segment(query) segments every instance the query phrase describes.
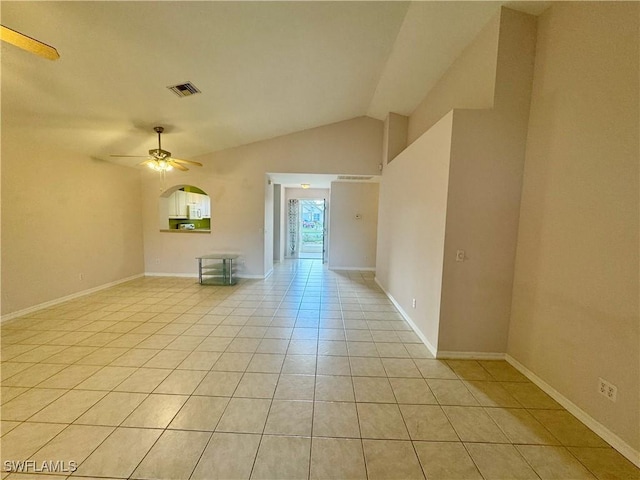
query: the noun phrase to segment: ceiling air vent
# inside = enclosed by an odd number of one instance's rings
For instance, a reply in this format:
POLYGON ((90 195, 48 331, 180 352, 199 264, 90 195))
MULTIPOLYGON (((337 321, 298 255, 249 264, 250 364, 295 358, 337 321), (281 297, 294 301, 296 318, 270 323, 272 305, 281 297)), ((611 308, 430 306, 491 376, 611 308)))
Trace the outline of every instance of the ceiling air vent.
POLYGON ((190 82, 185 83, 167 87, 169 89, 173 92, 180 97, 186 97, 202 92, 190 82))
POLYGON ((362 181, 365 181, 370 180, 373 178, 370 176, 338 176, 337 179, 340 180, 362 181))

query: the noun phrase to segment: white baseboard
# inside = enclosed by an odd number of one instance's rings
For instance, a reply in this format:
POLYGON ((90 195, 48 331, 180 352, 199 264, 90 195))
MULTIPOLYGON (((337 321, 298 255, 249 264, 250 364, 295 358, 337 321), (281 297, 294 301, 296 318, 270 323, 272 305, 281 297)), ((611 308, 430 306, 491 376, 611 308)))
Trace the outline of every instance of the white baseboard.
POLYGON ((434 357, 438 357, 438 353, 436 348, 430 343, 426 337, 415 324, 408 314, 404 310, 391 294, 382 286, 376 277, 373 278, 375 282, 383 291, 401 315, 410 326, 423 343, 434 357))
POLYGON ((505 360, 505 354, 496 352, 469 352, 447 351, 438 351, 437 358, 442 359, 457 359, 480 360, 505 360))
POLYGON ((524 375, 535 384, 572 414, 635 465, 640 467, 640 452, 636 450, 615 434, 584 411, 530 370, 508 354, 505 354, 505 360, 524 375))
POLYGON ((172 273, 150 272, 145 272, 144 276, 153 277, 168 277, 191 278, 198 278, 198 274, 196 273, 172 273))
POLYGON ((349 267, 333 266, 329 265, 327 269, 334 271, 371 271, 375 272, 376 268, 374 267, 349 267))
POLYGON ((144 277, 146 274, 139 274, 122 279, 104 284, 99 286, 84 290, 62 297, 39 304, 14 312, 2 316, 0 320, 0 324, 28 314, 54 306, 67 301, 71 300, 97 292, 138 278, 144 277))

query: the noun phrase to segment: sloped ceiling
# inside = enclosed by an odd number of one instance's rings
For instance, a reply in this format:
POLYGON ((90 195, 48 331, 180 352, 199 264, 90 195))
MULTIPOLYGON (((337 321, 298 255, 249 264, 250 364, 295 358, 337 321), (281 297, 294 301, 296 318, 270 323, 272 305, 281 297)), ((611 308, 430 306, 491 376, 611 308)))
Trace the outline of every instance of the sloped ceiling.
MULTIPOLYGON (((1 48, 2 114, 3 132, 16 128, 38 131, 37 138, 105 160, 110 153, 143 154, 156 143, 152 126, 165 125, 164 147, 185 158, 364 115, 383 119, 389 110, 409 115, 435 82, 504 2, 191 2, 49 2, 2 1, 1 23, 58 48, 62 59, 50 62, 3 43, 1 48), (178 98, 165 87, 190 80, 203 92, 192 97, 178 98)), ((137 160, 114 160, 123 165, 135 166, 137 160)))

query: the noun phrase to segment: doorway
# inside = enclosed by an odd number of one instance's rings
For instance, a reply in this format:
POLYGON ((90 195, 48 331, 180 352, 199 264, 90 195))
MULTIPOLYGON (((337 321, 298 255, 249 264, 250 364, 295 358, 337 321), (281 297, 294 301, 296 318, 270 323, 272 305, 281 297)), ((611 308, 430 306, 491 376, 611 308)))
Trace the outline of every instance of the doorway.
POLYGON ((299 204, 298 227, 298 258, 305 259, 324 259, 326 248, 326 201, 323 199, 300 199, 299 204))

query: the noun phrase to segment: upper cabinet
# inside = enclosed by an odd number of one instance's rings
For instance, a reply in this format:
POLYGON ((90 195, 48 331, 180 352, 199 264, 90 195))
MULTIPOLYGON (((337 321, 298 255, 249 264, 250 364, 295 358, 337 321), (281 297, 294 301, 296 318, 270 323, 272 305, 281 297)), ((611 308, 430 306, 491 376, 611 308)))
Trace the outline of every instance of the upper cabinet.
POLYGON ((191 194, 182 190, 177 190, 170 195, 168 199, 168 209, 169 207, 168 216, 169 218, 178 219, 184 219, 188 218, 188 196, 193 194, 191 194))

